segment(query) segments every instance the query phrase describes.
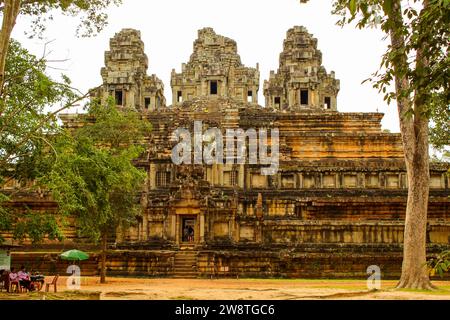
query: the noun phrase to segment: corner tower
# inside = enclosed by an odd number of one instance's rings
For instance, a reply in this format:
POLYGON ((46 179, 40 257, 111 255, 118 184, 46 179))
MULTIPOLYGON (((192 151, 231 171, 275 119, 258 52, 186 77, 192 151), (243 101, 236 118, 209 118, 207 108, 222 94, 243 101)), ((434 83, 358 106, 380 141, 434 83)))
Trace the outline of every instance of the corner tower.
POLYGON ((191 100, 197 97, 204 97, 213 98, 226 97, 234 99, 241 102, 245 102, 257 104, 258 100, 259 82, 260 76, 258 64, 255 69, 246 67, 241 63, 241 59, 237 52, 237 45, 235 41, 229 38, 216 34, 212 28, 205 28, 198 31, 198 38, 194 43, 194 51, 187 64, 182 63, 182 69, 181 73, 177 73, 172 69, 171 82, 173 97, 173 106, 179 105, 184 101, 191 100))
POLYGON ((340 89, 340 81, 336 79, 333 70, 329 75, 322 64, 322 52, 317 48, 318 40, 309 34, 306 28, 301 26, 295 26, 287 31, 287 38, 284 40, 283 51, 280 55, 279 68, 277 72, 271 71, 269 80, 264 81, 264 94, 266 101, 266 106, 277 109, 312 110, 316 111, 320 110, 337 111, 337 96, 340 89))
POLYGON ((101 74, 103 81, 103 85, 98 94, 103 100, 111 96, 115 99, 117 107, 131 107, 143 112, 156 110, 166 105, 164 94, 164 86, 161 80, 155 75, 147 76, 148 64, 148 58, 144 51, 144 44, 141 38, 141 33, 133 29, 123 29, 110 40, 110 50, 105 52, 105 66, 101 70, 101 74))

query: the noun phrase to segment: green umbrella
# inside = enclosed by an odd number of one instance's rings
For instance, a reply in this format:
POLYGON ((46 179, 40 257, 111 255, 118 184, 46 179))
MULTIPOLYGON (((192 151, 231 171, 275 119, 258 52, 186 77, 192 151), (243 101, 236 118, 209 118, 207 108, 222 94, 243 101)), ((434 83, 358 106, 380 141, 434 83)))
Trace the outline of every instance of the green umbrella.
POLYGON ((89 259, 89 255, 86 253, 82 251, 76 250, 71 250, 61 254, 60 256, 63 260, 76 261, 80 261, 89 259))

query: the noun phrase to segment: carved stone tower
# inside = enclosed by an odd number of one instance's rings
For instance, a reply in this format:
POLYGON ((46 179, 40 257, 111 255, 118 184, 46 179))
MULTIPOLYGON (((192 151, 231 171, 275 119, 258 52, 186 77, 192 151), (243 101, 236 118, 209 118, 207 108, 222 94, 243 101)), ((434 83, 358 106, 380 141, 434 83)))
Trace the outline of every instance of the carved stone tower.
POLYGON ((278 109, 311 110, 326 110, 337 111, 337 96, 340 89, 340 81, 335 79, 335 75, 333 71, 329 75, 322 65, 322 53, 317 48, 318 41, 303 27, 296 26, 288 30, 287 37, 284 41, 284 47, 283 51, 280 55, 280 64, 277 73, 271 71, 269 80, 264 82, 264 94, 266 101, 266 107, 278 109))
POLYGON ((232 98, 240 102, 258 103, 259 81, 260 77, 258 64, 255 68, 248 68, 243 65, 237 51, 237 45, 235 41, 226 37, 216 34, 212 28, 205 28, 198 31, 198 38, 194 43, 194 51, 188 63, 182 65, 182 73, 177 73, 172 69, 171 82, 173 94, 173 105, 176 106, 187 100, 202 96, 212 98, 225 97, 232 98))
POLYGON ((164 94, 164 86, 161 80, 155 75, 147 76, 148 64, 148 58, 144 51, 144 44, 141 39, 141 33, 133 29, 123 29, 110 40, 110 51, 105 52, 105 66, 101 71, 103 82, 103 86, 98 94, 103 100, 110 96, 114 98, 117 106, 128 107, 133 107, 140 111, 152 111, 166 106, 164 94))

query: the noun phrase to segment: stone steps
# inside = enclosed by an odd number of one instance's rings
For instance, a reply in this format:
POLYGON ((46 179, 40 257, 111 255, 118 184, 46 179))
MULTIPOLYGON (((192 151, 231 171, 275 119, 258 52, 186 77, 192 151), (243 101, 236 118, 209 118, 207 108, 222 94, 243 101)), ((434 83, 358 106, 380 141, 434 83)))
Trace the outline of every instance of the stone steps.
POLYGON ((179 251, 175 254, 174 261, 173 278, 179 278, 177 279, 188 278, 198 278, 197 263, 197 252, 189 249, 191 248, 179 251))

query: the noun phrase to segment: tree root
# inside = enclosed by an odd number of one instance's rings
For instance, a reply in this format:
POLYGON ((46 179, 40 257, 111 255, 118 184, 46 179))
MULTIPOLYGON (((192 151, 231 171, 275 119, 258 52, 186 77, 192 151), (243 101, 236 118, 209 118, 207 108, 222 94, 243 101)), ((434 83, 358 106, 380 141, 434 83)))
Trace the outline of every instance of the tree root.
POLYGON ((403 278, 402 276, 402 278, 398 284, 397 283, 396 289, 408 289, 421 290, 434 291, 438 290, 438 288, 432 284, 430 280, 426 277, 413 277, 415 278, 407 277, 403 278))

